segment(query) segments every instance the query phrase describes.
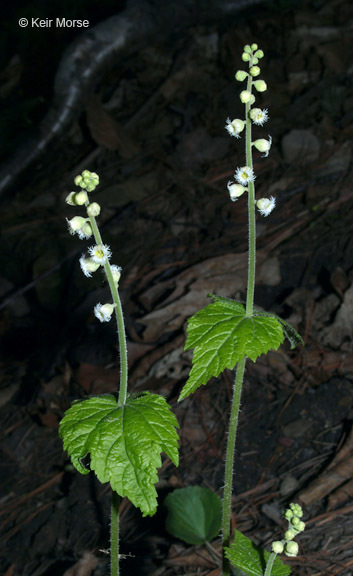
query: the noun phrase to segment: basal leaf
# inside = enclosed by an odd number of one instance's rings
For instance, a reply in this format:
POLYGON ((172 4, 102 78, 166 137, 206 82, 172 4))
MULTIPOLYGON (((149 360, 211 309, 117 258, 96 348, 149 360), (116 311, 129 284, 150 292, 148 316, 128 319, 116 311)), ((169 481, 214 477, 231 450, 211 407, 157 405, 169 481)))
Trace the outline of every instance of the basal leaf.
MULTIPOLYGON (((240 532, 236 530, 234 540, 230 547, 225 549, 225 554, 233 566, 241 570, 249 576, 264 576, 267 563, 271 553, 257 546, 248 538, 240 532)), ((292 573, 289 566, 283 563, 279 557, 276 557, 272 568, 271 576, 287 576, 292 573)))
POLYGON ((185 349, 194 348, 193 365, 188 379, 181 393, 179 400, 183 399, 193 392, 200 386, 206 384, 210 378, 218 376, 225 368, 233 369, 238 362, 246 356, 254 362, 259 355, 267 352, 271 349, 277 350, 284 338, 282 328, 277 319, 263 316, 246 316, 244 305, 230 299, 212 296, 214 301, 189 319, 187 331, 188 336, 185 349))
POLYGON ((170 493, 163 502, 168 510, 166 522, 166 528, 169 533, 178 538, 190 544, 199 545, 212 541, 218 535, 221 528, 222 518, 222 503, 219 497, 214 492, 207 488, 196 486, 192 486, 184 488, 177 489, 170 493))
POLYGON ((115 396, 109 395, 94 397, 73 404, 65 414, 60 424, 60 436, 75 468, 84 475, 90 471, 82 465, 81 460, 90 453, 90 469, 94 471, 101 482, 110 482, 111 488, 122 497, 126 496, 135 506, 140 508, 143 515, 153 515, 157 507, 157 494, 154 486, 158 479, 157 470, 161 465, 161 452, 164 451, 177 466, 178 464, 178 436, 176 430, 178 423, 165 399, 161 396, 146 392, 142 394, 130 396, 124 405, 119 405, 115 396))

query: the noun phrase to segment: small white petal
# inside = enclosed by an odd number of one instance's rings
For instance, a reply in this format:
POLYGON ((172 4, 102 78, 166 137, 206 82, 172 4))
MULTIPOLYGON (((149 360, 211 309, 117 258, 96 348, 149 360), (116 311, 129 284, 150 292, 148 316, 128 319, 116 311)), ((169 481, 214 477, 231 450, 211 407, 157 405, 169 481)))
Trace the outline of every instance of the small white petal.
POLYGON ((104 245, 96 245, 89 248, 89 252, 94 262, 96 262, 100 264, 103 264, 109 260, 111 256, 111 252, 109 246, 102 244, 104 245))
POLYGON ((101 305, 103 304, 99 303, 94 307, 94 313, 96 317, 101 321, 99 322, 109 322, 113 313, 115 305, 111 304, 107 304, 101 305))
POLYGON ((273 210, 275 208, 276 202, 275 198, 272 195, 269 199, 267 198, 260 198, 256 203, 258 209, 261 215, 267 217, 273 210))
POLYGON ((243 166, 245 167, 237 168, 235 175, 235 178, 238 183, 245 186, 250 182, 254 181, 256 177, 255 176, 252 168, 247 166, 243 166))

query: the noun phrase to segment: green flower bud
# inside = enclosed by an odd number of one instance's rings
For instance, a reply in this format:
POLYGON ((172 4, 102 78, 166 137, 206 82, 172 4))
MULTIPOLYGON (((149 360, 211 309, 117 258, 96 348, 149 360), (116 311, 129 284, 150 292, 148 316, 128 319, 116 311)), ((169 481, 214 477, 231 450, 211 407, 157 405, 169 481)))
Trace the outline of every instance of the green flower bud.
POLYGON ((257 50, 254 55, 256 57, 260 59, 262 59, 264 56, 264 52, 261 50, 257 50))
POLYGON ((284 535, 285 540, 290 541, 294 539, 296 535, 294 531, 290 529, 286 531, 284 535))
POLYGON ((286 520, 290 520, 292 519, 294 515, 292 511, 289 509, 287 509, 284 514, 284 518, 288 519, 286 520))
POLYGON ((242 55, 242 59, 245 63, 246 62, 250 61, 250 57, 251 58, 249 54, 245 52, 242 55))
POLYGON ((254 57, 253 56, 252 63, 254 65, 258 64, 258 58, 254 57))
POLYGON ((294 557, 298 555, 299 549, 299 548, 298 544, 294 541, 289 541, 291 542, 286 543, 285 548, 285 554, 290 557, 294 557))
POLYGON ((96 186, 94 183, 90 182, 89 181, 86 185, 86 188, 88 192, 93 192, 91 191, 95 190, 96 186))
POLYGON ((252 51, 250 45, 245 45, 244 48, 244 52, 247 53, 251 54, 252 51))
POLYGON ((298 525, 297 524, 296 529, 300 532, 304 531, 305 529, 305 523, 302 521, 300 521, 298 525))
POLYGON ((267 90, 267 86, 266 82, 262 80, 257 80, 259 81, 255 81, 254 84, 255 87, 258 92, 263 92, 267 90))
POLYGON ((280 541, 274 541, 272 544, 272 551, 276 554, 282 554, 284 549, 284 546, 282 542, 280 541))
POLYGON ((290 504, 290 509, 292 510, 293 514, 299 517, 299 518, 303 516, 303 512, 302 508, 299 504, 293 503, 290 504))
POLYGON ((238 70, 235 75, 235 79, 238 81, 243 81, 247 78, 248 74, 248 73, 242 70, 238 70))
POLYGON ((257 66, 252 66, 250 69, 250 74, 254 77, 258 76, 259 75, 261 71, 259 67, 257 66))
POLYGON ((92 202, 87 208, 87 212, 88 216, 90 216, 95 217, 99 215, 101 211, 101 208, 99 204, 95 202, 92 202))
POLYGON ((242 103, 247 103, 251 101, 252 100, 252 96, 251 92, 247 90, 243 90, 240 94, 240 99, 242 103))
POLYGON ((76 186, 81 186, 81 184, 83 181, 83 179, 81 175, 79 175, 75 177, 74 182, 76 186))
POLYGON ((256 51, 258 49, 258 45, 255 43, 254 42, 251 46, 251 50, 254 51, 256 51))
POLYGON ((87 194, 86 192, 82 190, 81 192, 77 192, 75 195, 75 201, 77 205, 83 205, 87 202, 88 198, 87 194))
POLYGON ((296 528, 297 528, 298 524, 300 523, 300 519, 296 516, 294 516, 291 520, 291 522, 290 520, 292 526, 296 528))

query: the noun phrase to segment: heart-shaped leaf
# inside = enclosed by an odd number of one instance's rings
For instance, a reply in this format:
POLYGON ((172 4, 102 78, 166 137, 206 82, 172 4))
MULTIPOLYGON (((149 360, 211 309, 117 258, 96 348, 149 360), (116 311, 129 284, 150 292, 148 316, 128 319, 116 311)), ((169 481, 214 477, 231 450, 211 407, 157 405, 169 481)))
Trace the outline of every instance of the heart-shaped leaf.
POLYGON ((212 295, 213 303, 201 310, 189 319, 187 331, 188 336, 185 349, 194 348, 193 363, 189 378, 182 391, 179 400, 183 399, 195 391, 198 387, 207 383, 210 378, 218 376, 225 368, 233 369, 238 362, 246 356, 254 362, 258 356, 272 349, 276 350, 284 340, 282 326, 276 318, 259 315, 247 316, 243 305, 233 300, 212 295))
POLYGON ((60 424, 60 436, 75 468, 82 474, 86 474, 90 471, 80 461, 90 453, 90 469, 94 471, 101 482, 110 482, 111 488, 122 497, 127 496, 132 503, 139 508, 144 516, 154 514, 157 507, 157 494, 154 486, 158 479, 157 470, 161 465, 161 452, 164 451, 177 466, 178 464, 178 436, 176 430, 178 423, 165 399, 161 396, 146 392, 140 395, 130 395, 124 405, 119 405, 114 395, 103 395, 74 403, 64 416, 60 424))

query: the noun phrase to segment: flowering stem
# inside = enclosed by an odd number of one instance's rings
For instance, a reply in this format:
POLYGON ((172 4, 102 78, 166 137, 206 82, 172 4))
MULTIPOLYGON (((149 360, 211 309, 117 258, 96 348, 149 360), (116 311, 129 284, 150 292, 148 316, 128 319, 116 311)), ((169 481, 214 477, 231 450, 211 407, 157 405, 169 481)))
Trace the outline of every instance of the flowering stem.
MULTIPOLYGON (((240 406, 241 395, 245 369, 246 357, 238 363, 235 378, 226 454, 225 475, 225 482, 223 502, 222 541, 223 556, 222 559, 222 576, 229 576, 230 572, 230 567, 229 562, 224 553, 225 547, 229 547, 230 539, 231 499, 232 494, 234 459, 236 436, 240 406)), ((253 180, 250 180, 248 184, 248 221, 249 225, 248 238, 248 274, 246 308, 246 316, 252 316, 253 312, 255 281, 256 253, 256 232, 255 209, 255 188, 253 180)), ((246 142, 245 146, 246 158, 246 165, 252 174, 253 168, 251 134, 251 120, 249 114, 251 106, 250 100, 245 105, 245 114, 246 142)), ((251 94, 252 86, 252 78, 249 73, 247 84, 247 91, 251 94)))
MULTIPOLYGON (((120 357, 120 369, 121 373, 118 402, 121 405, 125 404, 127 396, 128 368, 127 355, 127 350, 125 330, 122 308, 117 287, 114 281, 109 261, 107 260, 104 265, 104 269, 109 286, 112 298, 115 305, 115 310, 117 323, 120 357)), ((89 216, 90 222, 96 243, 101 245, 103 244, 101 236, 94 216, 89 216)), ((88 207, 88 202, 86 204, 88 207)))
MULTIPOLYGON (((247 289, 246 312, 246 316, 252 316, 253 311, 255 280, 256 252, 256 233, 255 210, 255 189, 254 182, 250 180, 248 190, 248 222, 249 226, 248 251, 248 282, 247 289)), ((252 169, 253 168, 251 137, 251 120, 249 115, 250 107, 250 102, 247 102, 245 107, 246 121, 246 165, 252 169)), ((252 78, 249 74, 247 90, 251 93, 252 82, 252 78)))
MULTIPOLYGON (((120 354, 120 372, 121 372, 118 402, 121 405, 125 404, 127 396, 128 368, 127 355, 127 350, 125 328, 121 303, 116 283, 114 281, 109 260, 104 263, 104 268, 113 301, 115 305, 115 310, 117 325, 120 354)), ((110 536, 111 542, 111 576, 119 576, 119 512, 120 498, 118 494, 113 491, 112 494, 111 520, 111 532, 110 536)), ((103 245, 102 239, 94 216, 89 216, 89 218, 96 244, 103 245)), ((88 206, 88 200, 85 205, 88 206)))

